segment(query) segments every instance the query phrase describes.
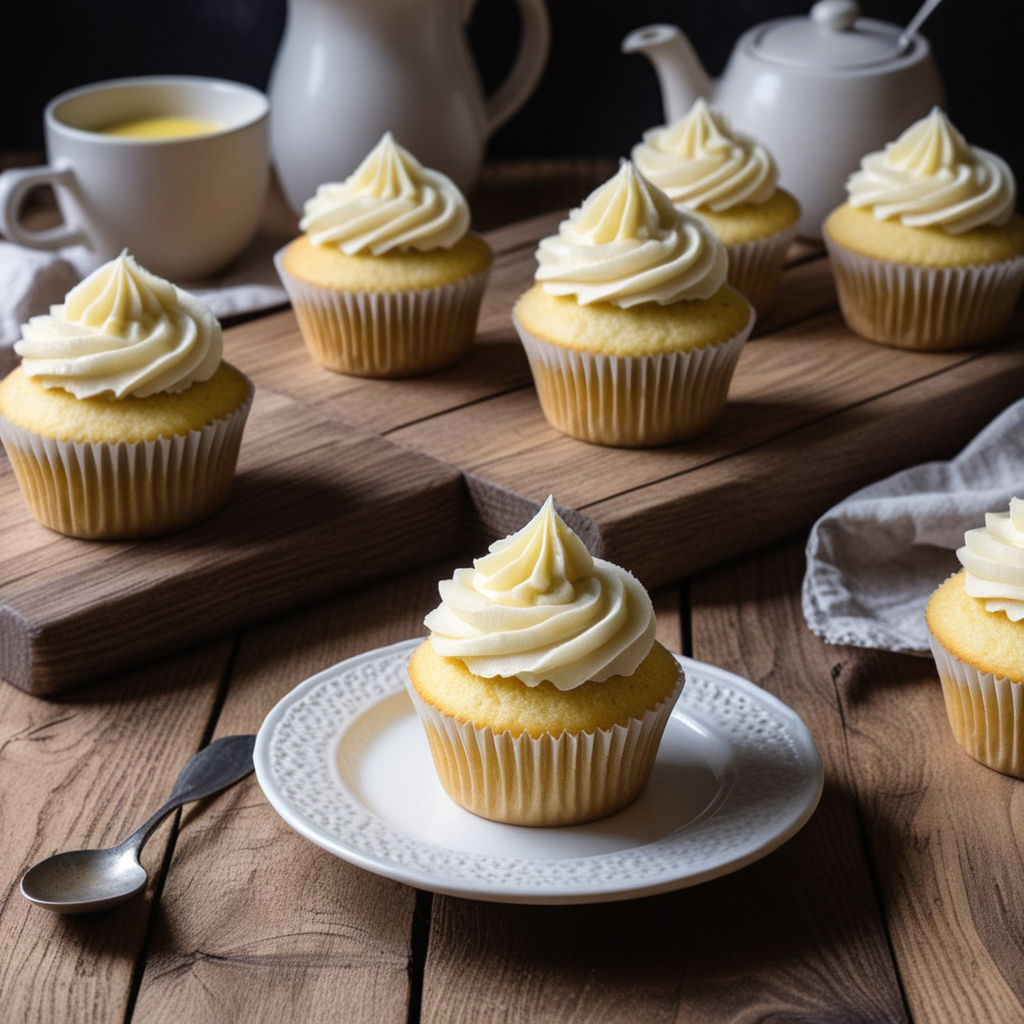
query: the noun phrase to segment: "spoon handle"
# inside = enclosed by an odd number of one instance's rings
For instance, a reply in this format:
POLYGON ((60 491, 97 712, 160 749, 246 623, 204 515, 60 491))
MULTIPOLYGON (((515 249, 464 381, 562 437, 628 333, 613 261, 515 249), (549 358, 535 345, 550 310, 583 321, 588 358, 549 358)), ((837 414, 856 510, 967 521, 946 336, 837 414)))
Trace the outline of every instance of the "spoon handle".
POLYGON ((166 816, 183 804, 211 796, 240 780, 254 770, 253 757, 256 735, 236 735, 218 739, 194 755, 183 768, 178 777, 168 800, 145 822, 119 845, 123 848, 140 851, 152 832, 166 816))
POLYGON ((924 0, 921 6, 908 24, 903 30, 899 38, 899 45, 904 48, 909 42, 911 36, 920 29, 924 22, 933 12, 942 0, 924 0))

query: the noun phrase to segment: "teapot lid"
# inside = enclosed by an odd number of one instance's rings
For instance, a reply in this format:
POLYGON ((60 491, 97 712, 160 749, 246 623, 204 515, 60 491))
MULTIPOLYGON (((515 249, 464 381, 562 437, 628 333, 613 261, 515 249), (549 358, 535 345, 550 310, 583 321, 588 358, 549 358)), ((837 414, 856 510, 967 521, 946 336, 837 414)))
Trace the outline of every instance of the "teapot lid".
POLYGON ((905 48, 899 27, 870 19, 859 19, 860 9, 856 0, 818 0, 811 9, 809 18, 802 17, 782 19, 764 24, 752 40, 754 50, 760 58, 791 66, 826 69, 851 69, 884 63, 901 55, 905 48))

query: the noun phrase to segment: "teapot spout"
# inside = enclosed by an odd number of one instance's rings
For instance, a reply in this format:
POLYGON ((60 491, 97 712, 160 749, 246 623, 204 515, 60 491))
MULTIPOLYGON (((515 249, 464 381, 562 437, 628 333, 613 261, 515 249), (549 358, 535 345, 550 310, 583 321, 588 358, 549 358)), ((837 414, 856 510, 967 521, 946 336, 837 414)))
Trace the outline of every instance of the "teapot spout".
POLYGON ((704 69, 691 43, 678 27, 665 24, 656 24, 634 30, 622 41, 621 50, 626 53, 640 52, 646 55, 653 65, 660 85, 665 121, 670 124, 686 115, 698 97, 710 98, 714 90, 714 82, 704 69))

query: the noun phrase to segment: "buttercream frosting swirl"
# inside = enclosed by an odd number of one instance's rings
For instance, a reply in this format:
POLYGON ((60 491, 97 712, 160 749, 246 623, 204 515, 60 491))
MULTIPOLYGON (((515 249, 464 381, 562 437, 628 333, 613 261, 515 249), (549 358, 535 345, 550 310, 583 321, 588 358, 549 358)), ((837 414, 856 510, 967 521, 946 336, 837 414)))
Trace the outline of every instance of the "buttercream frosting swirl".
POLYGON ((103 395, 144 397, 162 392, 175 393, 212 377, 222 361, 223 341, 221 327, 211 310, 201 300, 144 269, 126 252, 91 273, 67 294, 63 304, 52 306, 49 314, 33 317, 22 327, 22 340, 13 346, 22 359, 23 372, 46 387, 59 387, 81 399, 103 395))
POLYGON ((589 680, 602 681, 616 675, 631 675, 653 646, 656 625, 653 608, 645 589, 629 572, 602 559, 592 557, 580 539, 557 514, 550 496, 535 517, 522 530, 491 545, 487 556, 474 560, 473 568, 456 569, 452 579, 440 582, 441 604, 425 618, 436 654, 462 659, 471 672, 482 677, 516 677, 531 687, 547 679, 561 690, 570 690, 589 680))
POLYGON ((987 611, 994 613, 1003 612, 1013 622, 1024 620, 1024 500, 1015 497, 1010 500, 1008 512, 986 513, 984 527, 968 530, 965 534, 965 544, 956 553, 965 570, 965 590, 968 595, 984 600, 987 611))
POLYGON ((461 240, 469 229, 470 217, 468 203, 456 185, 442 173, 423 167, 414 156, 396 142, 391 132, 386 132, 373 150, 344 182, 321 184, 315 196, 306 201, 300 227, 314 245, 336 247, 348 255, 366 254, 379 255, 392 251, 448 249, 461 240))
POLYGON ((724 115, 711 107, 702 99, 698 99, 684 117, 670 125, 650 129, 643 134, 643 140, 634 147, 631 155, 638 170, 650 181, 667 194, 674 204, 690 210, 724 211, 742 204, 761 204, 771 199, 777 189, 778 173, 775 161, 765 146, 749 135, 733 130, 724 115))
POLYGON ((595 191, 559 225, 558 233, 542 240, 536 253, 538 264, 536 279, 548 294, 573 297, 582 305, 605 301, 625 309, 648 301, 665 305, 683 300, 706 299, 715 294, 726 280, 728 265, 727 253, 711 229, 698 217, 676 208, 666 194, 646 180, 629 161, 623 161, 618 173, 595 191))
POLYGON ((1016 186, 1013 174, 1006 162, 993 153, 969 145, 940 108, 935 107, 930 114, 912 125, 882 151, 869 154, 862 159, 859 171, 850 176, 846 184, 849 204, 856 208, 870 208, 878 221, 895 218, 910 227, 940 227, 951 234, 959 234, 980 226, 1005 224, 1013 214, 1016 198, 1016 186))

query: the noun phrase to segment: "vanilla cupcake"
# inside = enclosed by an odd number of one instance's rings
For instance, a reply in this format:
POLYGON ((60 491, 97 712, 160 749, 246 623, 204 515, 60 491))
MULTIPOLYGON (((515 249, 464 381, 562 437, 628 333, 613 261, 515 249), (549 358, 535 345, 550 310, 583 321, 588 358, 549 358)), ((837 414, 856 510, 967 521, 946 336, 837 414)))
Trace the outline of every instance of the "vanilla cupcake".
POLYGON ((627 160, 615 176, 592 193, 560 226, 558 234, 542 240, 537 251, 536 283, 514 305, 513 320, 527 354, 543 412, 551 424, 568 435, 597 444, 635 448, 673 443, 707 431, 723 412, 735 365, 753 324, 754 312, 747 299, 726 283, 728 258, 722 245, 704 220, 676 208, 665 194, 645 180, 627 160))
POLYGON ((557 514, 550 496, 533 520, 517 533, 491 545, 489 553, 439 585, 442 604, 425 618, 431 634, 414 653, 409 664, 409 691, 423 724, 440 781, 453 801, 481 816, 506 823, 539 826, 571 825, 610 815, 635 800, 649 779, 663 731, 684 683, 680 663, 654 639, 656 618, 644 587, 628 572, 592 555, 557 514))
POLYGON ((853 331, 873 341, 900 348, 937 351, 973 346, 997 337, 1009 321, 1024 279, 1024 219, 1014 212, 1016 188, 1012 171, 998 155, 970 146, 938 107, 879 152, 868 154, 846 184, 848 200, 829 215, 823 227, 844 318, 853 331))
POLYGON ((200 300, 141 268, 129 255, 124 254, 89 275, 46 315, 31 318, 15 348, 23 362, 0 383, 0 435, 29 508, 40 522, 61 534, 90 539, 129 539, 165 533, 207 518, 225 503, 233 479, 243 430, 253 395, 253 385, 242 373, 222 360, 223 340, 218 320, 200 300))
POLYGON ((1024 779, 1024 500, 1012 498, 1008 512, 986 514, 986 527, 966 531, 964 546, 956 552, 964 568, 941 585, 930 598, 926 611, 930 643, 942 685, 949 720, 957 741, 973 758, 1000 772, 1024 779))
POLYGON ((726 248, 729 259, 728 282, 745 295, 760 315, 772 304, 787 253, 796 233, 801 207, 791 194, 778 186, 777 166, 767 147, 749 135, 733 130, 724 115, 699 98, 685 116, 669 126, 652 127, 632 150, 632 159, 638 170, 680 208, 699 215, 709 223, 726 248))
POLYGON ((449 177, 424 167, 388 133, 345 182, 323 184, 305 205, 300 227, 304 233, 275 255, 276 267, 293 306, 308 351, 316 362, 336 372, 369 377, 398 377, 424 373, 452 364, 465 355, 474 341, 478 315, 492 259, 489 245, 469 230, 470 214, 465 198, 449 177))

